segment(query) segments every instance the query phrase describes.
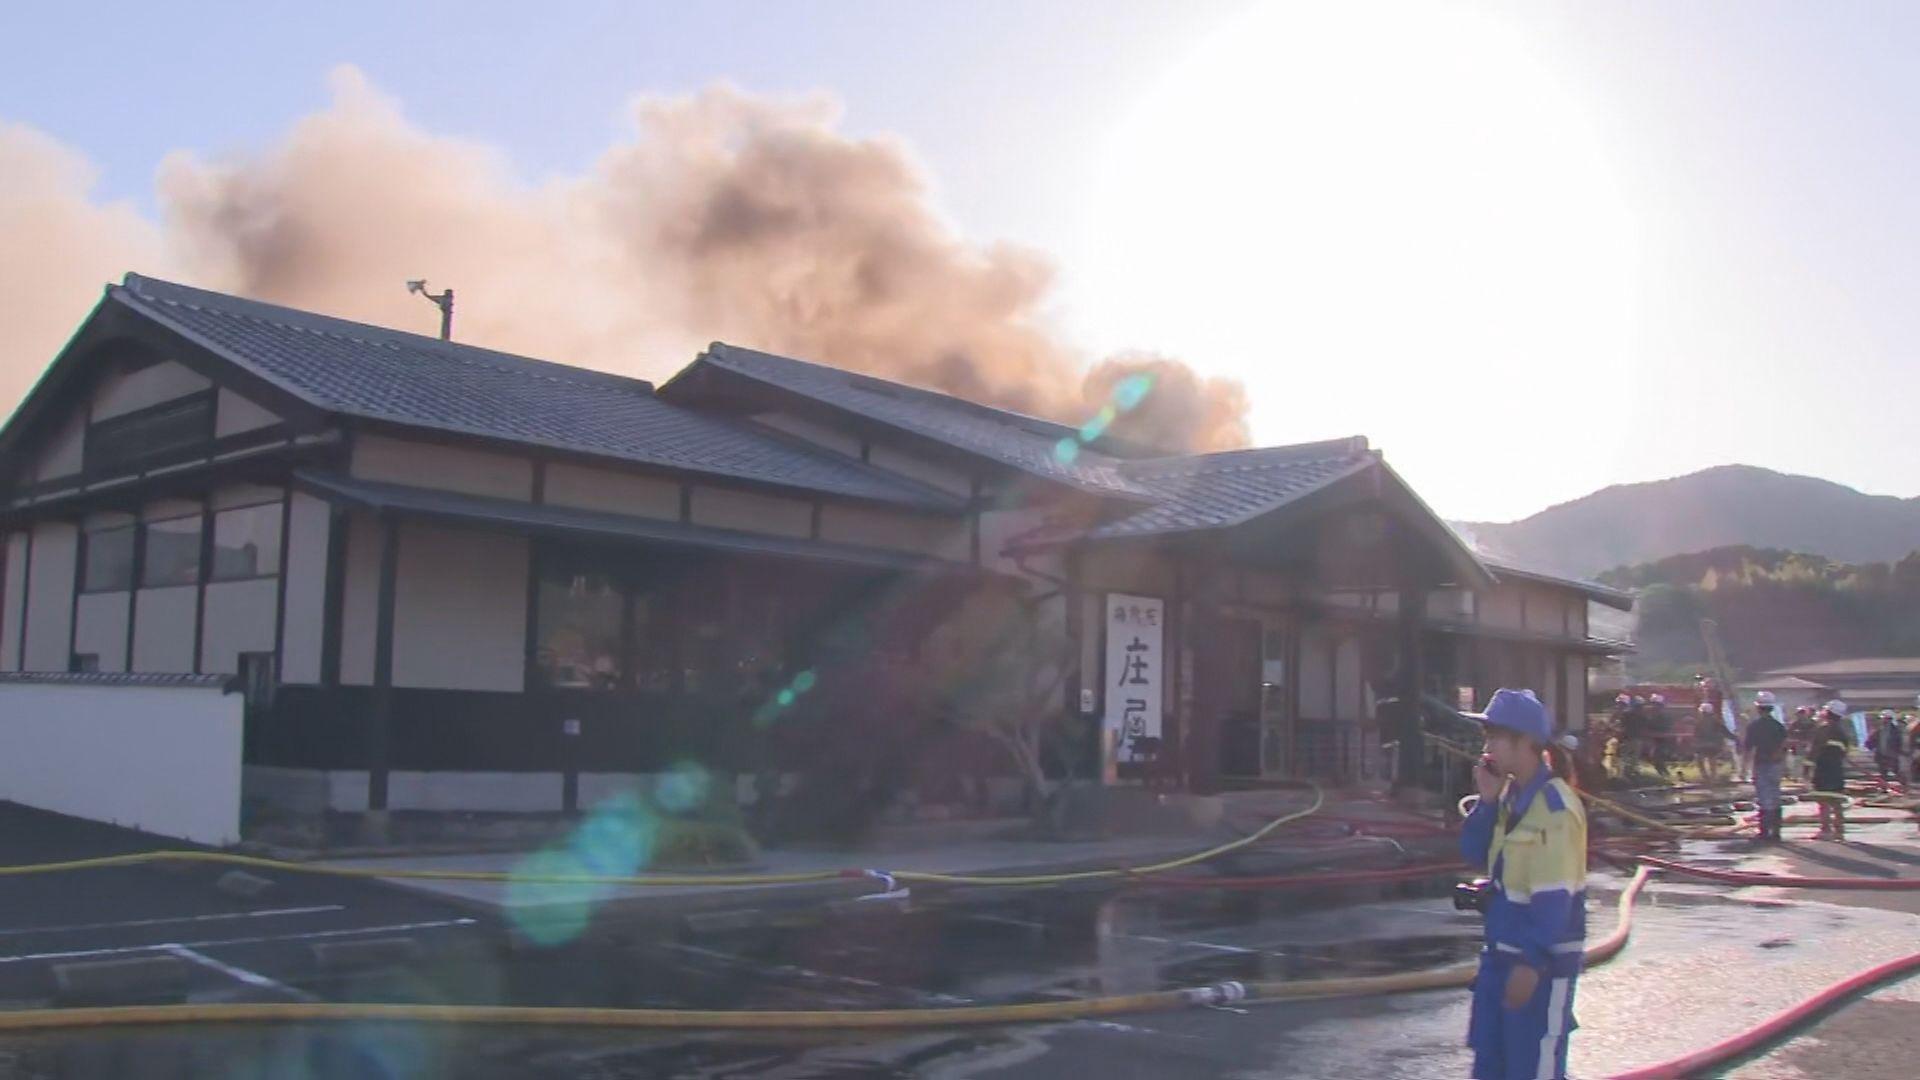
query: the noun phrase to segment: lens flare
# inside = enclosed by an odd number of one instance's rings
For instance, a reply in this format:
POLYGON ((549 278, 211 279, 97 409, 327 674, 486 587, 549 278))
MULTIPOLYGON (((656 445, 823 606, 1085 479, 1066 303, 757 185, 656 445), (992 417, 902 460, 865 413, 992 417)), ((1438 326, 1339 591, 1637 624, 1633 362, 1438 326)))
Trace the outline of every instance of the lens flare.
POLYGON ((711 775, 706 769, 695 763, 683 762, 676 765, 656 783, 654 799, 662 809, 675 814, 685 813, 702 804, 707 797, 711 784, 711 775))

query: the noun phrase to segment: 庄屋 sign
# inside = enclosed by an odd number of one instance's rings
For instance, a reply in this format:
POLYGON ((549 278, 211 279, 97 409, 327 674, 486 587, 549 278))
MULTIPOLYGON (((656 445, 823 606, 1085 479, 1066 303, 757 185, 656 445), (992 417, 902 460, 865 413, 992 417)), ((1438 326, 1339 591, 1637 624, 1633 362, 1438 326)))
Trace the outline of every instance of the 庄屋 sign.
POLYGON ((1164 611, 1161 599, 1114 593, 1106 596, 1105 727, 1108 745, 1114 747, 1114 761, 1124 763, 1151 759, 1157 755, 1162 728, 1163 643, 1164 611))

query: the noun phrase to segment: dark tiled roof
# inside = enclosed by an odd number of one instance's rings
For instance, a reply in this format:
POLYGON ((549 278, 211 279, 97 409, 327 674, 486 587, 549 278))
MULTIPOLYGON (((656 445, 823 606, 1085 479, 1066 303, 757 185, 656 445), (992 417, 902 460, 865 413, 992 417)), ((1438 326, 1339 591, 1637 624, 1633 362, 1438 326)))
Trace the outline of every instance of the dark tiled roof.
POLYGON ((1576 590, 1599 602, 1624 611, 1632 609, 1635 595, 1591 580, 1571 577, 1540 568, 1527 566, 1509 559, 1477 553, 1484 564, 1499 578, 1510 578, 1535 581, 1576 590))
POLYGON ((791 440, 761 433, 663 401, 642 381, 343 320, 132 275, 109 293, 135 310, 166 324, 297 397, 329 412, 805 489, 809 491, 925 507, 955 508, 957 501, 923 485, 791 440))
POLYGON ((1086 535, 1092 539, 1130 537, 1224 527, 1239 524, 1278 509, 1308 493, 1368 467, 1377 460, 1364 439, 1355 439, 1123 463, 1120 468, 1129 481, 1149 491, 1157 501, 1153 506, 1091 529, 1086 535))
POLYGON ((1121 459, 1083 446, 1068 458, 1057 452, 1063 441, 1076 436, 1074 427, 980 404, 945 394, 805 361, 714 342, 696 363, 763 382, 894 428, 936 440, 1023 471, 1098 494, 1142 499, 1151 495, 1121 472, 1121 459))
POLYGON ((232 689, 235 680, 233 676, 215 674, 118 672, 0 672, 0 684, 51 684, 72 685, 232 689))

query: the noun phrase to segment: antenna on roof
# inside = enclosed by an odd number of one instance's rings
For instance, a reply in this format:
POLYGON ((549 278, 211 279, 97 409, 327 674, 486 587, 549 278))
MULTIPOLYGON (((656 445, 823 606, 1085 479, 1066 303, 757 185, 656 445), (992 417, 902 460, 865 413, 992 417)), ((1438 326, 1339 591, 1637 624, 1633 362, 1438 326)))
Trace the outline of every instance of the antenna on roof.
POLYGON ((406 284, 409 292, 418 294, 432 302, 441 310, 441 322, 440 339, 450 340, 454 301, 454 291, 449 288, 438 294, 428 292, 426 279, 411 279, 406 284))

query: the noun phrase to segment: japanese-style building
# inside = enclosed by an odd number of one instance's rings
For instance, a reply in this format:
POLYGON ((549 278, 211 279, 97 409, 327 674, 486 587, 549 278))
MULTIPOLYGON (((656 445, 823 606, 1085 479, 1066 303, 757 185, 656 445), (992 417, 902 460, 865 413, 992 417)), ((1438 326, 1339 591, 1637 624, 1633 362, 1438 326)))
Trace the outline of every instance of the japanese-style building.
MULTIPOLYGON (((99 685, 151 690, 232 680, 244 711, 241 789, 247 802, 331 810, 559 810, 691 760, 720 773, 780 772, 844 731, 885 731, 915 722, 906 682, 937 660, 947 617, 977 596, 1008 596, 1073 642, 1059 707, 1082 718, 1086 762, 1111 782, 1154 781, 1201 792, 1260 778, 1384 779, 1393 768, 1376 706, 1413 688, 1449 705, 1482 700, 1497 685, 1531 685, 1566 726, 1583 722, 1589 665, 1628 647, 1589 633, 1589 605, 1631 606, 1625 594, 1480 560, 1361 438, 1210 454, 1174 454, 874 377, 717 343, 661 386, 128 275, 106 295, 0 433, 0 688, 37 687, 35 723, 60 724, 60 694, 99 685), (768 721, 789 707, 806 725, 768 721)), ((911 762, 920 800, 939 801, 945 772, 983 771, 997 800, 1010 790, 989 749, 950 741, 911 762)), ((94 753, 138 755, 165 732, 134 730, 94 753)), ((58 758, 14 767, 69 771, 83 785, 94 762, 58 758)))

